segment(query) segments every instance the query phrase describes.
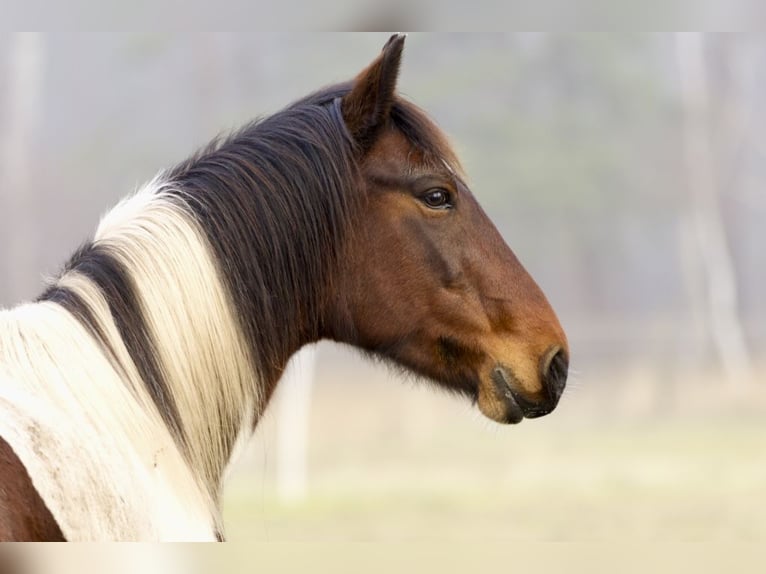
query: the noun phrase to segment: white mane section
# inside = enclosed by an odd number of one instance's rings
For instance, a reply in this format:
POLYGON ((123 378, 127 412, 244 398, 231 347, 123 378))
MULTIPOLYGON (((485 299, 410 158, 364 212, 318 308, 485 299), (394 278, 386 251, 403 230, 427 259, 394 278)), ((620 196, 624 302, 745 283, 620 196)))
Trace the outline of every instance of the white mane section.
POLYGON ((253 417, 260 405, 255 367, 239 330, 235 313, 201 229, 178 200, 166 194, 155 181, 112 210, 101 223, 94 239, 119 261, 133 281, 142 316, 154 343, 163 377, 176 404, 189 447, 185 456, 170 434, 118 332, 107 303, 98 287, 88 278, 72 270, 56 283, 77 295, 85 303, 111 349, 111 356, 78 320, 60 306, 46 301, 0 312, 0 432, 23 463, 46 504, 68 540, 212 540, 221 527, 217 501, 222 475, 229 456, 223 429, 251 431, 253 417))
POLYGON ((95 236, 95 243, 106 247, 128 272, 134 281, 147 326, 158 351, 160 364, 178 409, 182 424, 188 439, 193 468, 197 469, 214 497, 230 454, 224 448, 223 429, 240 428, 247 418, 250 422, 261 401, 254 363, 239 327, 239 319, 220 277, 205 235, 178 197, 171 197, 164 191, 171 187, 155 181, 119 205, 102 219, 95 236))

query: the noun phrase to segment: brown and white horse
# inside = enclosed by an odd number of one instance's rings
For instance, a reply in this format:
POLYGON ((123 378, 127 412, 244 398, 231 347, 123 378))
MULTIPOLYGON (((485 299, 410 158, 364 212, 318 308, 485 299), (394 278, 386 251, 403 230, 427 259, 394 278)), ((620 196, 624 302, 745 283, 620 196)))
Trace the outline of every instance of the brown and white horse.
POLYGON ((222 476, 237 441, 250 437, 290 357, 304 345, 324 338, 346 343, 393 362, 473 400, 488 418, 507 424, 553 411, 566 384, 568 344, 553 310, 471 194, 458 161, 443 135, 419 108, 396 95, 395 89, 405 37, 391 37, 378 58, 351 82, 324 89, 213 144, 151 182, 105 215, 92 239, 76 252, 57 279, 38 300, 0 313, 0 540, 160 539, 213 540, 223 537, 219 506, 222 476))

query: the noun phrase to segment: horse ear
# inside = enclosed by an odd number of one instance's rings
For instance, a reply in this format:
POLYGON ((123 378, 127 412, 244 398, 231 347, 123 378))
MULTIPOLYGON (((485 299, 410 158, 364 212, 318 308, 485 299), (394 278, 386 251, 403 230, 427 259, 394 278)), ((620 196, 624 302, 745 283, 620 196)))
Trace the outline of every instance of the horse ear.
POLYGON ((393 104, 403 48, 406 35, 396 34, 391 37, 384 46, 380 55, 353 80, 351 91, 343 98, 341 107, 344 120, 354 140, 364 149, 368 149, 380 129, 386 122, 393 104))

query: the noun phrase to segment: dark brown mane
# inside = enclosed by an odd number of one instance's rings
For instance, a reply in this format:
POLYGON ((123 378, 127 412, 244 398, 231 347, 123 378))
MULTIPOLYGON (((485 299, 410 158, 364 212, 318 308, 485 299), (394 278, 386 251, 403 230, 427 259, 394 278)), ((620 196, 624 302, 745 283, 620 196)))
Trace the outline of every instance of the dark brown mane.
POLYGON ((352 143, 335 106, 303 103, 251 124, 170 171, 165 177, 187 203, 202 226, 221 266, 221 274, 228 283, 243 321, 242 326, 267 380, 276 381, 280 373, 273 371, 272 366, 279 365, 294 352, 298 341, 319 332, 322 300, 332 279, 332 272, 341 254, 339 250, 359 201, 356 188, 359 181, 352 143))

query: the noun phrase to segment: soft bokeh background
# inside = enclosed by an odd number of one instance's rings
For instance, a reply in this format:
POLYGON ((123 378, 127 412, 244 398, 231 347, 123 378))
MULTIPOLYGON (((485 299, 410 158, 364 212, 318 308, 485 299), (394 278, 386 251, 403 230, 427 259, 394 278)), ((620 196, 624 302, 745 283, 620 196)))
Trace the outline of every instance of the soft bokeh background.
MULTIPOLYGON (((486 421, 469 405, 364 360, 348 349, 322 343, 303 367, 314 379, 276 397, 246 451, 233 466, 224 501, 229 539, 245 541, 372 541, 601 540, 621 537, 646 540, 758 540, 766 536, 766 289, 766 112, 766 37, 747 35, 598 34, 412 34, 407 40, 400 90, 426 109, 451 136, 471 178, 474 191, 506 239, 547 294, 570 337, 573 376, 561 404, 551 416, 505 428, 486 421)), ((267 114, 322 85, 351 77, 377 54, 387 34, 162 34, 0 35, 0 306, 33 298, 116 200, 216 135, 258 115, 267 114)))

